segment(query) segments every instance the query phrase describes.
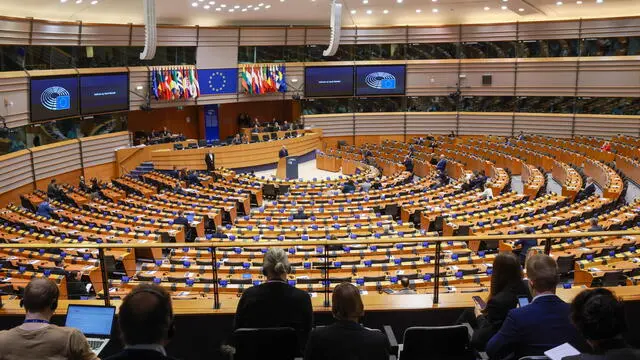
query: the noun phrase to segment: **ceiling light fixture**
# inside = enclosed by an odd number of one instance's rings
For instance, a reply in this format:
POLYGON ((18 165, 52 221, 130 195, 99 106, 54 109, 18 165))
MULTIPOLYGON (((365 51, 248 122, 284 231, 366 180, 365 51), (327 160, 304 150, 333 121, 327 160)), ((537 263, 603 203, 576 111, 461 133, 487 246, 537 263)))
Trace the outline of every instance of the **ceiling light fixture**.
POLYGON ((67 2, 67 0, 60 0, 61 3, 63 3, 67 2))
POLYGON ((245 12, 247 11, 247 8, 244 8, 240 11, 245 12))
POLYGON ((403 0, 396 0, 397 4, 398 2, 399 4, 403 2, 403 0))
POLYGON ((226 8, 226 4, 221 4, 220 7, 222 8, 226 8))
POLYGON ((438 9, 437 8, 433 8, 435 9, 432 9, 433 14, 434 13, 438 13, 438 9))
POLYGON ((351 10, 350 13, 352 14, 356 14, 357 11, 355 10, 351 10))
POLYGON ((219 7, 215 8, 215 11, 219 11, 223 10, 219 7))
POLYGON ((576 3, 576 4, 580 5, 584 3, 583 2, 582 0, 577 0, 576 3))
POLYGON ((255 11, 260 10, 260 7, 254 7, 253 10, 255 11))
POLYGON ((506 10, 509 8, 507 6, 503 5, 502 7, 501 5, 501 10, 506 10))
POLYGON ((389 12, 389 10, 385 9, 383 10, 383 14, 388 14, 389 12))
POLYGON ((215 1, 209 1, 209 5, 215 5, 215 1))
POLYGON ((364 4, 368 4, 370 2, 367 0, 362 0, 363 5, 364 4))
POLYGON ((212 7, 209 5, 205 5, 202 7, 206 10, 210 9, 212 7))
POLYGON ((523 8, 519 8, 518 10, 519 12, 523 12, 526 10, 523 8))
POLYGON ((596 3, 600 4, 604 2, 604 0, 596 0, 596 3))
POLYGON ((98 4, 98 0, 93 0, 92 2, 91 0, 91 5, 95 5, 98 4))
POLYGON ((198 7, 199 5, 199 3, 198 2, 194 2, 190 5, 192 5, 192 7, 198 7))
POLYGON ((259 3, 258 6, 260 7, 264 6, 264 3, 259 3))
POLYGON ((484 8, 485 12, 486 11, 490 10, 490 7, 486 6, 484 8))
POLYGON ((271 5, 267 5, 266 4, 265 9, 267 9, 271 8, 271 5))
POLYGON ((368 9, 370 10, 366 10, 366 12, 369 16, 370 15, 372 14, 372 10, 368 9))
POLYGON ((562 1, 558 1, 557 0, 556 5, 559 6, 563 5, 563 2, 562 1))
POLYGON ((82 3, 83 0, 76 0, 76 2, 74 3, 78 4, 82 3))
POLYGON ((232 12, 236 11, 232 8, 228 9, 228 12, 232 12))
POLYGON ((416 13, 421 13, 421 9, 416 9, 416 13))
POLYGON ((240 5, 236 5, 235 4, 234 9, 239 9, 240 7, 240 5))

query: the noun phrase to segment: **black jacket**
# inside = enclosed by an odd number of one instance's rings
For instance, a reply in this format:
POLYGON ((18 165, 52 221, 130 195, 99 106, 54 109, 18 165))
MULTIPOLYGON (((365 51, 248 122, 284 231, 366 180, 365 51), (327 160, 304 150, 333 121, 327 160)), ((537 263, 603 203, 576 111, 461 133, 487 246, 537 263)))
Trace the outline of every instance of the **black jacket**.
POLYGON ((614 339, 602 343, 599 350, 592 353, 584 353, 579 355, 564 357, 563 360, 640 360, 640 350, 630 348, 623 339, 614 339))
POLYGON ((349 321, 339 321, 329 326, 317 328, 312 331, 307 344, 304 359, 307 360, 386 360, 389 356, 390 346, 386 337, 381 331, 367 328, 359 324, 349 321))
POLYGON ((175 360, 175 358, 165 356, 158 352, 153 350, 140 350, 126 349, 121 352, 105 359, 106 360, 175 360))
POLYGON ((210 158, 208 152, 205 156, 205 162, 208 170, 212 170, 214 167, 215 158, 210 158))
POLYGON ((313 323, 313 312, 310 295, 306 292, 281 281, 271 281, 260 285, 251 287, 245 290, 237 306, 234 324, 234 329, 245 328, 290 327, 297 331, 300 349, 304 349, 305 344, 313 323))
POLYGON ((530 297, 528 288, 526 289, 523 282, 518 282, 502 290, 488 300, 485 313, 477 318, 477 329, 475 329, 471 340, 474 348, 482 351, 491 337, 500 329, 506 317, 509 310, 516 308, 518 303, 518 296, 525 296, 530 297))

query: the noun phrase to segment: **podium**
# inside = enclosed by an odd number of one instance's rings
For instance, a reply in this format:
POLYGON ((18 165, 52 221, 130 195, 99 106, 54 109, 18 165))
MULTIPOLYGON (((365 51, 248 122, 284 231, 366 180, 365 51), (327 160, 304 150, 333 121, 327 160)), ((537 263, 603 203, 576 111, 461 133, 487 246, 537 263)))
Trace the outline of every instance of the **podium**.
POLYGON ((281 179, 286 179, 286 168, 287 158, 285 157, 283 158, 279 158, 277 168, 276 174, 276 178, 281 179))

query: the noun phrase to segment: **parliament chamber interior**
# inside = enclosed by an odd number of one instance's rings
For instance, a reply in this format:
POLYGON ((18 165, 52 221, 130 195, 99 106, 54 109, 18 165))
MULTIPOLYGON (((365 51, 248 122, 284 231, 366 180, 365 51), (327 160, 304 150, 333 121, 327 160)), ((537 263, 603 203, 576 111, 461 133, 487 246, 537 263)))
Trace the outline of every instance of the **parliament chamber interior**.
MULTIPOLYGON (((29 283, 45 278, 58 287, 51 324, 70 326, 73 306, 116 309, 107 344, 94 353, 103 360, 134 347, 123 330, 125 300, 141 288, 170 297, 171 331, 161 353, 180 359, 517 359, 536 354, 538 359, 562 359, 546 351, 568 342, 584 354, 601 346, 576 318, 581 296, 614 294, 624 323, 615 339, 640 349, 640 5, 636 0, 532 1, 305 0, 253 1, 153 0, 3 0, 0 6, 0 264, 0 331, 43 321, 29 318, 29 283), (497 350, 516 314, 554 293, 572 314, 561 318, 592 347, 580 348, 567 339, 528 351, 522 350, 529 333, 515 332, 519 344, 497 350), (275 283, 308 295, 311 307, 305 332, 281 319, 301 316, 302 310, 256 294, 275 283), (333 325, 353 320, 369 338, 346 344, 333 325), (491 318, 501 289, 515 284, 519 283, 500 319, 491 318), (552 285, 543 293, 536 263, 552 263, 552 285), (293 340, 272 332, 268 329, 292 330, 293 340), (378 334, 386 346, 373 355, 378 334), (361 303, 356 315, 343 315, 354 304, 361 303)), ((0 332, 0 359, 18 359, 3 353, 4 331, 0 332)), ((639 359, 638 353, 596 359, 639 359)), ((535 323, 544 334, 546 313, 535 323)))

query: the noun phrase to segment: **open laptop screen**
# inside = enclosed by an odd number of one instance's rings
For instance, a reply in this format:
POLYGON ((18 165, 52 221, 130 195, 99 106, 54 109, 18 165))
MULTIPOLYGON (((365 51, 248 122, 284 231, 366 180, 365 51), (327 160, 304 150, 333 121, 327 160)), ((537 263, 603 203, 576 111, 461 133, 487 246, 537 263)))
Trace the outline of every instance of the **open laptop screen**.
POLYGON ((115 312, 115 307, 76 305, 68 305, 67 316, 65 326, 78 329, 85 335, 110 336, 115 312))

